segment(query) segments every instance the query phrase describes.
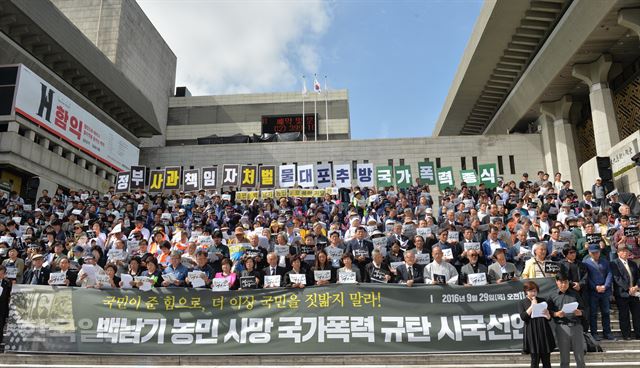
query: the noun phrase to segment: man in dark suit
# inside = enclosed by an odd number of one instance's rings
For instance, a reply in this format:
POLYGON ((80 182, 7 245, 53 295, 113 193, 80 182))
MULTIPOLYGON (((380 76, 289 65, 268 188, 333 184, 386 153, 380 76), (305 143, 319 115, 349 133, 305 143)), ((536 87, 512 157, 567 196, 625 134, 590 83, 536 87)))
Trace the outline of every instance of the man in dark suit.
POLYGON ((416 258, 414 252, 410 250, 404 253, 404 263, 398 266, 396 270, 396 282, 399 283, 405 284, 410 287, 417 283, 424 283, 422 268, 416 264, 416 258))
POLYGON ((276 275, 280 276, 281 280, 280 285, 284 287, 284 276, 288 271, 283 267, 278 266, 278 257, 273 251, 267 255, 267 260, 268 266, 262 269, 263 280, 261 280, 261 284, 264 285, 264 276, 271 276, 276 275))
MULTIPOLYGON (((70 262, 68 258, 62 257, 59 262, 60 271, 59 272, 65 275, 65 285, 57 285, 60 286, 75 286, 76 284, 78 272, 70 269, 70 262)), ((49 282, 48 278, 46 282, 49 282)))
POLYGON ((356 230, 354 238, 345 244, 346 245, 347 253, 351 253, 354 257, 355 263, 359 269, 364 270, 366 266, 371 260, 371 252, 373 249, 373 243, 365 238, 366 234, 366 229, 360 226, 356 230))
POLYGON ((631 340, 631 316, 633 320, 633 328, 636 339, 640 339, 640 301, 637 296, 639 291, 638 285, 640 278, 638 267, 633 261, 628 260, 630 252, 628 248, 624 246, 619 246, 617 250, 618 258, 611 263, 611 267, 614 281, 614 294, 619 313, 620 326, 624 340, 631 340))
POLYGON ((48 267, 43 267, 44 258, 42 254, 37 254, 32 257, 32 266, 30 270, 26 271, 24 275, 23 284, 42 285, 48 285, 48 282, 50 271, 48 267))

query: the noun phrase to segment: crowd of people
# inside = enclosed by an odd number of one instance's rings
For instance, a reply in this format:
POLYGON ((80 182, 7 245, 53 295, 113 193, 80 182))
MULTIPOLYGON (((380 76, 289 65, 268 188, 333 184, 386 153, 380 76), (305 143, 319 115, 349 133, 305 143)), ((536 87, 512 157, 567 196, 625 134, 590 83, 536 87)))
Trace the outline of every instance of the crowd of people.
POLYGON ((298 288, 335 283, 398 283, 410 287, 417 284, 454 284, 468 286, 565 275, 571 289, 584 299, 585 317, 580 320, 596 339, 613 339, 609 319, 611 294, 618 305, 623 339, 640 338, 640 305, 638 292, 640 253, 636 223, 640 211, 635 194, 608 191, 599 178, 590 189, 577 194, 558 172, 552 180, 542 170, 531 180, 526 172, 519 181, 500 182, 496 188, 461 186, 435 194, 419 183, 406 189, 353 187, 319 198, 286 198, 236 201, 233 189, 225 193, 230 196, 202 190, 197 193, 176 192, 151 195, 142 190, 118 195, 113 188, 103 195, 96 191, 42 192, 35 203, 26 203, 16 192, 0 196, 0 278, 2 282, 1 302, 7 300, 12 284, 28 284, 106 288, 193 287, 220 290, 281 287, 298 288), (603 335, 597 335, 597 313, 602 315, 603 335), (633 334, 629 318, 633 314, 633 334))

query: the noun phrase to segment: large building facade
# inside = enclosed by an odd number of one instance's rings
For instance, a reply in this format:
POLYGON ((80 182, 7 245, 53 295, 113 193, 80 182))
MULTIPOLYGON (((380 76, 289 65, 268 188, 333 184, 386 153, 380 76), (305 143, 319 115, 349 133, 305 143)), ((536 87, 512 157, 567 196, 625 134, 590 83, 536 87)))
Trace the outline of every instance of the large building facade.
POLYGON ((487 1, 482 9, 432 137, 398 139, 352 140, 348 90, 333 90, 323 94, 277 93, 209 96, 191 96, 186 88, 175 89, 176 57, 137 4, 130 0, 48 0, 34 1, 0 0, 0 105, 0 189, 11 189, 32 196, 35 188, 86 188, 104 191, 114 183, 116 173, 135 163, 154 169, 175 164, 186 169, 228 164, 347 164, 406 165, 417 167, 417 162, 432 161, 438 167, 452 167, 454 171, 473 169, 484 163, 496 163, 499 176, 517 180, 523 172, 562 172, 578 190, 589 188, 596 176, 602 176, 598 166, 612 165, 613 180, 620 190, 640 192, 640 172, 631 159, 638 152, 640 119, 639 56, 640 4, 636 1, 602 0, 487 1), (115 140, 103 143, 115 153, 126 155, 118 165, 89 146, 74 143, 68 134, 55 128, 55 119, 43 121, 19 108, 25 101, 39 109, 43 91, 17 94, 26 90, 18 69, 31 74, 96 125, 115 140), (302 121, 307 135, 302 142, 302 121))

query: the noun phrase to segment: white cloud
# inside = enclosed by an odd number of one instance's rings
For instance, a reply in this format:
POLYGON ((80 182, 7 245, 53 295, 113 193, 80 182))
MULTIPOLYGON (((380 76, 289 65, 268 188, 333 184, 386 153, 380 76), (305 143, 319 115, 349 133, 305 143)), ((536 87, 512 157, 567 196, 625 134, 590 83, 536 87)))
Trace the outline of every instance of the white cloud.
POLYGON ((185 85, 195 95, 297 90, 301 88, 300 78, 302 74, 311 75, 319 70, 321 62, 318 46, 320 39, 328 29, 330 22, 330 4, 321 0, 287 1, 174 1, 138 0, 139 4, 176 55, 178 59, 176 86, 185 85))

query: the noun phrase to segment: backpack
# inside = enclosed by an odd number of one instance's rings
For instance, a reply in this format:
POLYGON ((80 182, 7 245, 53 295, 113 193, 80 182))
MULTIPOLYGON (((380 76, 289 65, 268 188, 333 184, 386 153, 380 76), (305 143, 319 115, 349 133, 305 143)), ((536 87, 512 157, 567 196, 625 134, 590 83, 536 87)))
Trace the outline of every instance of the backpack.
POLYGON ((587 332, 582 333, 584 336, 586 352, 603 352, 603 350, 599 343, 595 340, 591 334, 587 332))

